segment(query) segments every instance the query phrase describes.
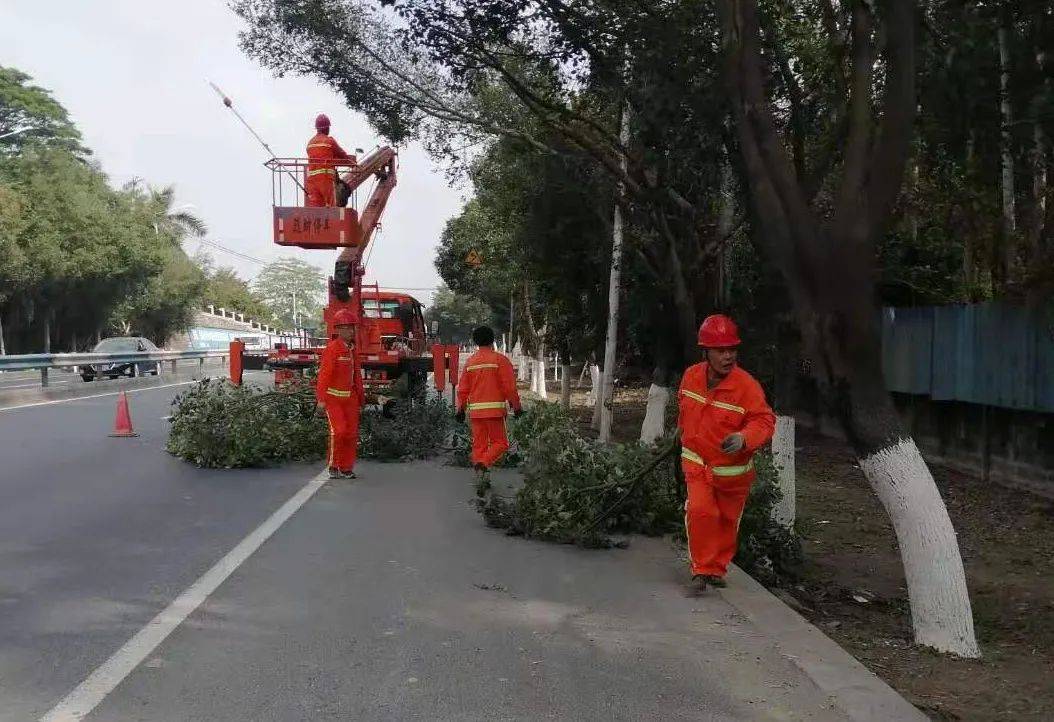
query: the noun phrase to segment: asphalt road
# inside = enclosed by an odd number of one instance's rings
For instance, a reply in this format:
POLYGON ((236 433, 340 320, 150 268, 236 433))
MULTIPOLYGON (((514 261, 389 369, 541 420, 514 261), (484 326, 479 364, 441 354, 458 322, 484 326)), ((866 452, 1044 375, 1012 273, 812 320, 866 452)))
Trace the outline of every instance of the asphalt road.
MULTIPOLYGON (((664 541, 636 540, 629 550, 589 551, 511 538, 484 527, 468 502, 470 483, 465 470, 425 463, 404 465, 361 464, 359 481, 326 483, 155 648, 106 694, 87 720, 187 720, 539 720, 843 719, 766 637, 718 596, 690 600, 682 594, 683 568, 664 541)), ((138 439, 109 439, 114 395, 0 412, 0 720, 33 720, 46 713, 318 473, 302 466, 260 471, 202 471, 175 460, 162 451, 169 400, 180 388, 139 390, 129 395, 138 439)))
POLYGON ((110 438, 116 395, 0 411, 0 720, 36 720, 295 491, 314 470, 306 468, 215 472, 198 470, 169 456, 163 449, 171 398, 184 387, 137 390, 128 396, 138 438, 110 438))

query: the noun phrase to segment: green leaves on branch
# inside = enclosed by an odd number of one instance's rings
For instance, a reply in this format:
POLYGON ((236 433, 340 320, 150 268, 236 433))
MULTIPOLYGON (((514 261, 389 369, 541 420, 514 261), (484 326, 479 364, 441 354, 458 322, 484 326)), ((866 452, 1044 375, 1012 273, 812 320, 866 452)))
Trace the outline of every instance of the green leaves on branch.
POLYGON ((288 385, 279 390, 267 390, 249 385, 235 386, 225 379, 206 379, 174 398, 170 432, 166 449, 172 454, 200 467, 215 468, 263 467, 290 461, 310 461, 320 459, 325 455, 328 435, 326 418, 316 409, 314 388, 306 382, 288 385))
POLYGON ((444 448, 453 425, 453 408, 444 400, 438 398, 412 404, 405 401, 398 401, 390 407, 387 415, 375 409, 365 410, 361 416, 359 453, 361 458, 369 458, 381 461, 400 461, 433 457, 444 448))
MULTIPOLYGON (((523 486, 512 499, 492 495, 480 504, 480 511, 489 525, 518 535, 591 547, 612 546, 612 535, 641 534, 648 535, 683 534, 685 487, 678 473, 679 447, 671 438, 654 447, 635 444, 604 445, 579 435, 574 418, 556 404, 537 403, 509 426, 512 440, 525 456, 523 486)), ((735 562, 765 583, 781 583, 796 578, 802 562, 801 543, 794 534, 773 520, 773 507, 782 499, 770 453, 760 452, 754 457, 758 475, 740 524, 739 547, 735 562)))

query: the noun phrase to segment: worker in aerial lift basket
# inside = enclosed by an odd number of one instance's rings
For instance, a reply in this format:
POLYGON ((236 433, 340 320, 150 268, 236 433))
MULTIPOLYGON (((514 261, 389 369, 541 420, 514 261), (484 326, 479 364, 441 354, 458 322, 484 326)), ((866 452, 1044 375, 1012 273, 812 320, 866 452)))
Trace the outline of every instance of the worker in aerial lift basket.
POLYGON ((315 120, 316 134, 308 141, 307 148, 308 164, 306 190, 306 207, 325 207, 344 206, 348 198, 347 186, 339 178, 338 170, 331 161, 353 161, 354 157, 347 154, 329 133, 330 121, 327 115, 321 113, 315 120))
POLYGON ((490 486, 485 473, 509 448, 506 426, 507 404, 518 417, 522 412, 513 366, 507 357, 493 348, 494 334, 490 327, 482 326, 473 330, 472 339, 480 349, 469 358, 461 375, 457 389, 457 419, 463 422, 467 413, 470 422, 472 438, 472 464, 481 477, 476 491, 482 496, 490 486))
POLYGON ((359 432, 360 411, 365 399, 364 388, 355 346, 356 318, 354 313, 347 309, 341 309, 334 314, 332 325, 335 336, 328 343, 322 356, 317 379, 316 391, 318 402, 324 407, 330 430, 329 438, 328 469, 330 478, 356 478, 354 467, 356 461, 359 432))
POLYGON ((727 566, 735 556, 739 524, 750 488, 756 476, 753 461, 754 451, 770 441, 774 432, 775 415, 766 402, 762 387, 750 374, 737 365, 740 340, 735 323, 726 315, 713 315, 706 318, 699 329, 698 341, 706 360, 685 370, 680 388, 678 425, 682 446, 681 462, 687 487, 685 519, 694 592, 704 591, 707 586, 723 587, 727 566))

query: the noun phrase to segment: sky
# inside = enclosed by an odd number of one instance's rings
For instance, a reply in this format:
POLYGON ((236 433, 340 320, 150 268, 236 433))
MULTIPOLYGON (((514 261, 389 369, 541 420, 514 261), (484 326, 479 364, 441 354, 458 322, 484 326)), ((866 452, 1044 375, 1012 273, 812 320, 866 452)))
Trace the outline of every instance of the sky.
MULTIPOLYGON (((374 148, 380 142, 362 117, 345 107, 339 96, 312 78, 276 78, 238 50, 236 37, 242 23, 221 0, 183 0, 177 3, 122 0, 5 0, 0 8, 0 64, 25 71, 67 108, 88 146, 116 187, 136 176, 155 186, 175 185, 178 206, 187 205, 209 225, 208 240, 263 262, 292 254, 331 273, 336 251, 311 251, 275 246, 271 229, 271 173, 261 165, 269 156, 223 104, 207 83, 213 81, 234 101, 235 107, 280 156, 302 156, 318 112, 330 115, 333 135, 346 150, 374 148)), ((400 174, 369 260, 366 279, 390 287, 434 289, 440 280, 433 266, 434 250, 445 221, 459 212, 467 190, 451 187, 419 146, 400 149, 400 174)), ((204 245, 218 264, 233 267, 248 280, 261 268, 258 263, 204 245)), ((424 303, 431 301, 430 289, 411 292, 424 303)), ((184 247, 193 255, 201 244, 189 240, 184 247)))

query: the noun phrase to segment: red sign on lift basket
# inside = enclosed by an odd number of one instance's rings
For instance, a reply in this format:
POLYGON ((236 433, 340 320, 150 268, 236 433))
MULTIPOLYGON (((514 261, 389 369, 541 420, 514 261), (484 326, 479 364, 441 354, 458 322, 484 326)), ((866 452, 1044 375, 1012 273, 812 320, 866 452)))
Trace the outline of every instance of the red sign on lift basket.
POLYGON ((356 210, 349 208, 312 207, 274 207, 274 241, 279 245, 328 249, 360 245, 362 238, 356 210))

